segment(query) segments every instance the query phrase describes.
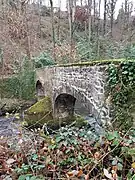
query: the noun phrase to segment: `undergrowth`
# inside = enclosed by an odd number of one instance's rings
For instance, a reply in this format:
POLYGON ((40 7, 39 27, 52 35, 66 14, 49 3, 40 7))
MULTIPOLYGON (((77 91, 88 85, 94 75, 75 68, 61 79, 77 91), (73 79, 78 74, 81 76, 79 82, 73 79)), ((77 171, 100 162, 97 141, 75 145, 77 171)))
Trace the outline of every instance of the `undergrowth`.
POLYGON ((63 179, 70 179, 93 180, 106 179, 106 178, 114 180, 122 180, 126 179, 128 180, 135 179, 134 172, 135 174, 135 129, 130 129, 126 132, 122 132, 114 131, 105 133, 103 136, 93 138, 93 134, 92 133, 86 125, 86 127, 78 128, 70 126, 66 126, 53 133, 53 135, 49 135, 49 133, 44 133, 43 129, 40 130, 39 133, 42 137, 37 136, 37 134, 29 134, 20 132, 20 134, 12 141, 4 141, 1 137, 0 156, 0 160, 1 164, 0 171, 1 177, 4 178, 9 177, 13 179, 25 180, 29 179, 31 180, 36 179, 40 180, 45 179, 49 180, 50 179, 56 180, 63 179))
POLYGON ((31 67, 28 60, 26 59, 25 58, 22 67, 15 76, 10 77, 6 79, 1 79, 0 86, 1 97, 13 98, 13 97, 27 100, 32 99, 34 97, 35 89, 35 72, 34 68, 31 67))

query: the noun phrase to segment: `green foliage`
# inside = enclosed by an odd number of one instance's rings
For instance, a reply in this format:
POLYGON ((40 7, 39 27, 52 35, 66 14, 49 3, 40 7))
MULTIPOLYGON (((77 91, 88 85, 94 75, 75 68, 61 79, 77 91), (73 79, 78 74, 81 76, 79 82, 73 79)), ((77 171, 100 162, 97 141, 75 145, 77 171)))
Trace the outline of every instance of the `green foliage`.
POLYGON ((126 61, 116 66, 112 64, 109 67, 109 78, 108 80, 109 86, 111 90, 112 101, 114 105, 115 111, 116 112, 115 115, 116 120, 114 125, 115 125, 122 128, 128 128, 132 126, 134 117, 133 116, 135 101, 135 62, 133 61, 126 61))
POLYGON ((33 60, 34 63, 36 68, 40 68, 45 66, 54 65, 56 64, 48 53, 44 52, 45 53, 41 53, 38 57, 34 57, 33 60))
POLYGON ((75 126, 71 127, 68 126, 60 128, 58 132, 56 133, 53 144, 49 146, 49 149, 52 150, 61 149, 67 158, 65 159, 61 159, 58 163, 59 166, 61 167, 66 166, 68 167, 72 165, 77 165, 83 166, 91 162, 91 159, 88 159, 86 154, 83 151, 82 143, 83 144, 84 142, 84 144, 88 142, 89 141, 91 141, 91 143, 97 142, 99 138, 100 137, 90 130, 90 128, 85 125, 81 128, 73 127, 75 126), (75 150, 77 150, 76 155, 75 157, 75 150))
POLYGON ((95 51, 96 44, 94 43, 89 44, 88 40, 84 38, 85 39, 80 39, 82 40, 78 41, 77 46, 77 51, 80 59, 83 61, 89 60, 93 60, 97 59, 97 53, 95 51))
POLYGON ((135 45, 133 44, 127 45, 120 43, 114 42, 107 38, 99 37, 99 39, 96 38, 98 37, 93 37, 90 44, 89 43, 87 38, 82 38, 84 39, 78 38, 77 47, 77 51, 80 59, 83 61, 99 59, 117 59, 121 58, 128 59, 135 59, 135 45))
POLYGON ((44 177, 40 176, 34 176, 31 174, 27 174, 25 175, 20 175, 18 179, 19 180, 44 180, 44 177))
POLYGON ((73 126, 66 126, 68 127, 61 128, 51 136, 49 135, 50 141, 48 142, 44 139, 39 146, 35 145, 35 153, 29 153, 25 154, 25 159, 28 159, 28 161, 23 160, 21 167, 16 167, 19 160, 17 161, 16 165, 14 165, 16 173, 18 174, 20 179, 29 178, 42 179, 42 177, 34 175, 34 174, 38 175, 45 174, 44 178, 46 177, 48 178, 54 176, 58 179, 62 177, 65 178, 69 174, 73 177, 72 172, 78 172, 79 169, 81 169, 80 173, 80 177, 84 180, 85 175, 89 174, 89 178, 92 179, 96 176, 100 179, 107 177, 107 175, 104 170, 105 169, 109 172, 110 170, 111 177, 114 173, 117 177, 117 179, 131 179, 134 177, 135 167, 134 161, 135 159, 135 150, 134 146, 135 140, 135 129, 131 129, 126 132, 113 131, 105 133, 103 137, 94 138, 92 133, 87 126, 81 128, 77 128, 73 126))
MULTIPOLYGON (((49 135, 49 131, 46 136, 41 138, 34 133, 29 132, 16 136, 16 141, 14 140, 14 136, 12 141, 6 141, 1 143, 1 159, 4 153, 5 157, 2 162, 1 173, 7 175, 9 178, 9 171, 7 171, 7 166, 12 170, 10 175, 12 178, 12 172, 16 179, 24 180, 31 179, 51 179, 53 176, 53 179, 66 179, 70 176, 71 179, 75 178, 82 179, 94 179, 96 176, 99 179, 107 179, 107 176, 116 177, 121 180, 125 179, 130 180, 134 177, 135 169, 135 129, 133 128, 128 129, 128 131, 119 131, 115 130, 107 132, 103 135, 99 137, 94 137, 95 134, 91 131, 87 125, 81 128, 77 128, 71 124, 70 126, 63 127, 56 131, 53 131, 53 134, 49 135)), ((47 126, 44 125, 40 131, 47 130, 47 126)), ((108 178, 109 179, 115 179, 113 178, 108 178)))
POLYGON ((35 89, 35 72, 33 68, 31 66, 28 60, 26 58, 23 63, 22 69, 20 71, 16 76, 13 76, 7 79, 2 80, 1 83, 0 87, 2 95, 10 98, 13 97, 20 98, 28 100, 34 97, 35 89))
POLYGON ((127 59, 135 59, 135 44, 131 44, 133 45, 128 45, 125 49, 124 53, 124 57, 127 59))

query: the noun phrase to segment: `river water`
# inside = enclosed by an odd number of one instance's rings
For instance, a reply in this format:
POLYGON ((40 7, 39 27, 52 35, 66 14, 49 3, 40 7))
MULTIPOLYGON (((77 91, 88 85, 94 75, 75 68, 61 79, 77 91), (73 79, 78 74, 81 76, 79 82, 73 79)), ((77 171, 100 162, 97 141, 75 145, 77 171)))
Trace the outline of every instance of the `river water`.
MULTIPOLYGON (((0 116, 0 136, 9 136, 19 134, 19 127, 21 127, 21 124, 20 124, 22 120, 20 119, 16 119, 14 115, 13 115, 8 118, 4 116, 0 116)), ((75 106, 74 110, 75 114, 82 116, 88 123, 88 125, 92 131, 94 131, 96 133, 103 132, 103 127, 102 129, 101 121, 99 119, 95 119, 92 115, 90 115, 88 110, 83 106, 80 105, 82 104, 77 102, 75 105, 75 106)), ((23 120, 24 111, 21 116, 23 120)))
POLYGON ((13 117, 8 118, 4 117, 0 117, 0 136, 9 136, 17 134, 19 134, 19 129, 20 125, 18 120, 17 120, 13 117))

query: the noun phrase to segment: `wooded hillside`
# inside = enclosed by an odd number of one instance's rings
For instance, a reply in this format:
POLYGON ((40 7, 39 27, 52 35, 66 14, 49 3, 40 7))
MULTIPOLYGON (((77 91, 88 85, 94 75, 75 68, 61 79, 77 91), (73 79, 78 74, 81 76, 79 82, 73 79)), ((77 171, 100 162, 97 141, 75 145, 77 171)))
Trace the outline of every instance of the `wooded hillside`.
POLYGON ((46 7, 43 0, 36 1, 22 0, 24 1, 14 0, 9 0, 5 1, 1 0, 0 13, 0 57, 2 72, 4 74, 16 73, 18 68, 20 68, 24 57, 28 57, 33 62, 33 57, 40 57, 39 60, 44 59, 53 60, 58 63, 62 63, 84 61, 99 59, 128 58, 134 59, 135 55, 134 41, 135 35, 135 18, 133 14, 134 10, 134 6, 132 1, 126 0, 123 4, 122 2, 119 11, 116 7, 118 0, 104 0, 104 2, 96 0, 88 0, 84 2, 83 0, 67 0, 67 11, 61 11, 61 1, 59 1, 59 7, 53 7, 53 1, 50 0, 50 7, 46 7), (103 7, 101 6, 101 2, 104 3, 104 14, 101 14, 101 9, 103 12, 103 7))

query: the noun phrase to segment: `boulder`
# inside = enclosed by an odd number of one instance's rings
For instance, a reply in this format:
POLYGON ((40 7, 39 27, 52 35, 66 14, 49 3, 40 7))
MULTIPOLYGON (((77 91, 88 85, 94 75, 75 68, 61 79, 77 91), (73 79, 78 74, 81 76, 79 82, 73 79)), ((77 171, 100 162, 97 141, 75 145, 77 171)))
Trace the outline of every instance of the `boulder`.
POLYGON ((46 124, 50 124, 49 125, 54 123, 52 113, 52 106, 51 99, 48 97, 44 97, 44 98, 37 102, 32 106, 25 111, 24 116, 24 120, 27 122, 28 126, 32 126, 34 127, 41 126, 46 123, 46 124))

